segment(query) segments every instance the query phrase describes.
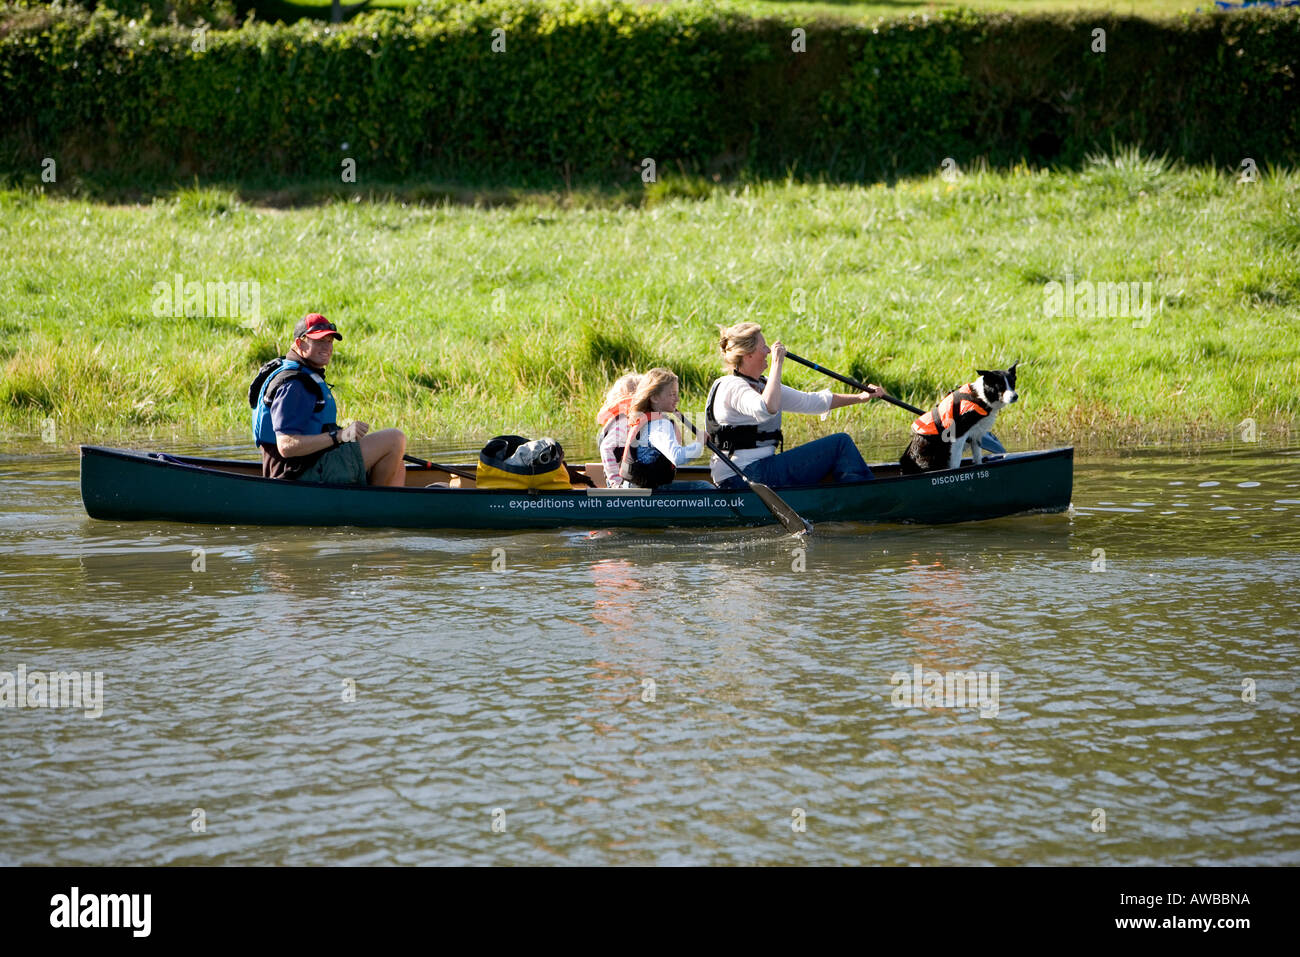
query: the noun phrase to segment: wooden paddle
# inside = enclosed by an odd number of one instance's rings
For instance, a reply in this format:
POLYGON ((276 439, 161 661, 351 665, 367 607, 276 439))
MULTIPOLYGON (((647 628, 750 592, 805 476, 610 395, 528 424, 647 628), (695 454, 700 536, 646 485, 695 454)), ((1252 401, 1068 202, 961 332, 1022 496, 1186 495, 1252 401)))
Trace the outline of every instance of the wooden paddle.
MULTIPOLYGON (((867 391, 867 386, 858 380, 829 370, 816 363, 787 351, 785 357, 861 391, 867 391)), ((992 433, 987 433, 979 439, 982 448, 992 453, 1005 455, 1006 449, 992 433)), ((918 415, 925 414, 923 410, 885 393, 880 398, 884 401, 918 415)))
MULTIPOLYGON (((706 433, 702 438, 704 444, 726 464, 751 490, 755 492, 763 503, 784 528, 793 535, 801 535, 813 532, 813 524, 802 518, 768 485, 749 479, 727 454, 713 443, 706 433)), ((689 419, 678 416, 684 423, 689 426, 695 436, 700 438, 700 433, 689 419)))

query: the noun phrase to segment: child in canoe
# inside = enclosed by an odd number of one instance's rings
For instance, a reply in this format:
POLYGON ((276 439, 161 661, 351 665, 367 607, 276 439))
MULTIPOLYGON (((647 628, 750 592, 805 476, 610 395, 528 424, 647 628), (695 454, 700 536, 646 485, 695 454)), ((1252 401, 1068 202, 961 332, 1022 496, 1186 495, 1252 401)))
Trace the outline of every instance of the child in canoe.
POLYGON ((664 368, 654 368, 643 375, 629 405, 627 436, 620 469, 626 487, 659 488, 669 486, 674 490, 713 487, 707 482, 674 482, 677 468, 701 454, 703 444, 698 441, 682 446, 680 428, 670 413, 676 412, 679 399, 679 381, 674 373, 664 368))
POLYGON ((615 382, 606 395, 604 402, 596 418, 597 424, 601 427, 598 436, 598 443, 607 486, 613 488, 622 487, 623 481, 620 469, 627 438, 628 409, 640 380, 640 375, 634 372, 623 376, 615 382))

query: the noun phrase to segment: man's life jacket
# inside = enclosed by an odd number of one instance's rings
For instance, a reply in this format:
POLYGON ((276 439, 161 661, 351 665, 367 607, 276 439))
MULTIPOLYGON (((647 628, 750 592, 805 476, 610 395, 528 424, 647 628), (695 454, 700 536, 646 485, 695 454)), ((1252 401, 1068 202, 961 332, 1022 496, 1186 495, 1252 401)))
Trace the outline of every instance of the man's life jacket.
POLYGON ((643 427, 647 428, 652 421, 663 416, 658 413, 629 412, 627 442, 621 453, 620 474, 635 486, 645 488, 657 488, 673 481, 677 470, 674 463, 646 441, 638 448, 637 437, 643 427))
POLYGON ((949 393, 933 409, 919 417, 913 423, 911 429, 914 434, 925 436, 938 436, 943 432, 949 441, 955 441, 957 432, 953 409, 954 401, 961 400, 957 410, 957 417, 971 413, 983 416, 988 414, 989 410, 975 392, 973 383, 969 383, 959 389, 949 393))
MULTIPOLYGON (((724 380, 720 379, 711 386, 706 405, 705 416, 706 432, 714 444, 729 454, 737 450, 769 446, 783 446, 783 435, 780 425, 780 412, 775 417, 775 428, 762 430, 756 424, 740 425, 721 425, 713 415, 713 403, 718 385, 724 380)), ((733 370, 733 374, 743 379, 761 394, 767 382, 766 376, 752 379, 733 370)))
POLYGON ((337 408, 331 391, 323 376, 305 363, 293 359, 277 358, 269 361, 260 368, 249 388, 249 403, 252 410, 251 421, 255 441, 260 445, 276 448, 276 434, 272 424, 271 407, 277 390, 294 378, 303 382, 316 398, 311 418, 306 426, 305 434, 318 434, 336 426, 337 408))

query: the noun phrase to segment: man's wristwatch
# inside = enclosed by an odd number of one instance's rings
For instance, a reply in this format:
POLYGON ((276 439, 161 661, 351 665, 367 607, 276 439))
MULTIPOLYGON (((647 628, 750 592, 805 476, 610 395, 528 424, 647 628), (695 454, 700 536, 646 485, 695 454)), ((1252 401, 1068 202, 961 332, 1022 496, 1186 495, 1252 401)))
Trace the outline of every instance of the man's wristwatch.
POLYGON ((339 438, 339 429, 335 428, 330 430, 329 433, 333 443, 333 447, 337 447, 341 444, 339 438))

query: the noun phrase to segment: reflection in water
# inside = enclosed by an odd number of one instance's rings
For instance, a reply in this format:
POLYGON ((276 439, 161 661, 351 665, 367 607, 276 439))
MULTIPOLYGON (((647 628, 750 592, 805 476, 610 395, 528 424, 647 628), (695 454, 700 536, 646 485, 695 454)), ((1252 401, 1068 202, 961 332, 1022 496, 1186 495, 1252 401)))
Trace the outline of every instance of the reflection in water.
POLYGON ((923 566, 914 556, 906 581, 907 593, 910 599, 910 624, 901 631, 902 637, 916 640, 918 656, 927 667, 940 667, 953 662, 954 652, 964 632, 968 632, 973 625, 974 607, 965 594, 967 583, 960 570, 946 568, 940 559, 923 566))
POLYGON ((1080 460, 1073 513, 937 528, 824 525, 805 543, 773 530, 485 533, 207 527, 91 522, 79 507, 75 460, 7 458, 0 465, 6 492, 0 528, 0 669, 104 671, 103 717, 56 709, 3 709, 6 768, 0 863, 613 863, 1300 863, 1294 806, 1300 486, 1295 457, 1264 449, 1080 460), (893 708, 891 676, 919 664, 934 671, 995 670, 1002 679, 997 717, 962 708, 893 708), (195 839, 185 815, 202 805, 210 831, 195 839), (791 841, 791 808, 807 810, 809 829, 791 841), (1116 823, 1104 834, 1089 827, 1098 806, 1116 823), (506 810, 508 834, 491 835, 491 811, 506 810))
MULTIPOLYGON (((605 683, 599 695, 607 703, 615 706, 624 704, 645 679, 637 676, 638 665, 643 674, 652 674, 657 670, 646 656, 646 648, 628 641, 629 629, 637 615, 637 595, 645 589, 630 562, 614 559, 595 561, 590 567, 595 593, 591 614, 598 626, 586 630, 601 653, 617 660, 594 659, 591 663, 592 678, 605 683)), ((603 732, 611 729, 593 718, 595 728, 603 732)), ((596 708, 591 714, 600 714, 603 709, 596 708)))

